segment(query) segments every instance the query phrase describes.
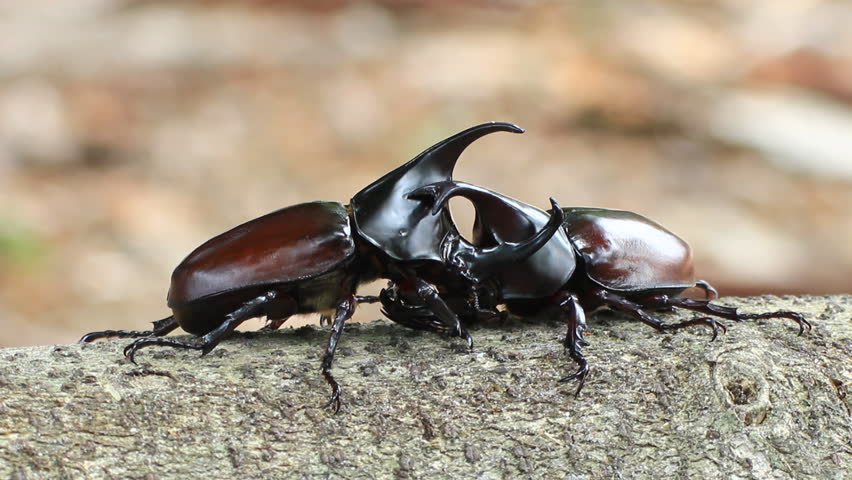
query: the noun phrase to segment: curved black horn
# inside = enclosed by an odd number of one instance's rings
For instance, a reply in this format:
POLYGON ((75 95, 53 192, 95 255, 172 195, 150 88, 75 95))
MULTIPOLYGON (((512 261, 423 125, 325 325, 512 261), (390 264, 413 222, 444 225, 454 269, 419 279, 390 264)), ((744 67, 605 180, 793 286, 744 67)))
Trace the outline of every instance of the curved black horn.
POLYGON ((490 122, 468 128, 433 145, 422 152, 409 161, 380 178, 356 194, 353 198, 353 203, 362 203, 381 193, 400 185, 407 187, 405 191, 409 191, 431 183, 442 181, 451 180, 454 168, 462 152, 475 141, 483 136, 500 131, 510 132, 519 134, 524 133, 524 129, 514 124, 506 122, 490 122))
POLYGON ((508 122, 490 122, 471 127, 445 139, 430 147, 402 166, 398 170, 410 170, 414 168, 434 170, 446 176, 446 179, 450 179, 458 159, 465 149, 476 140, 486 135, 500 131, 522 134, 525 130, 519 126, 508 122))
POLYGON ((564 220, 564 212, 552 196, 550 200, 552 207, 547 224, 532 237, 525 241, 516 243, 512 242, 506 242, 494 247, 478 250, 474 256, 474 261, 470 269, 473 276, 483 278, 503 269, 508 265, 523 261, 541 249, 561 228, 564 220))

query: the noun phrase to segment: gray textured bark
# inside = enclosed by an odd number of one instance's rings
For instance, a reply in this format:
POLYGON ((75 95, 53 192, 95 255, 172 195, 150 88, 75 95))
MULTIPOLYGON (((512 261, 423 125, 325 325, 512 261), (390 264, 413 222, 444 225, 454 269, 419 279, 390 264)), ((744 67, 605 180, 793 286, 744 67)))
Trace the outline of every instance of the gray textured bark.
MULTIPOLYGON (((459 343, 383 322, 347 326, 333 371, 343 387, 345 408, 336 416, 320 408, 329 392, 317 368, 327 332, 311 327, 254 335, 238 335, 201 359, 197 353, 152 347, 138 354, 139 367, 122 360, 121 351, 127 339, 79 345, 0 349, 0 478, 543 478, 847 478, 852 469, 852 427, 848 389, 852 382, 852 296, 828 297, 724 299, 720 302, 752 311, 791 309, 805 312, 815 329, 801 338, 787 319, 729 324, 729 332, 710 344, 708 330, 699 327, 665 335, 614 313, 591 316, 587 355, 593 370, 579 399, 572 396, 574 385, 555 382, 574 367, 560 350, 564 325, 517 323, 475 329, 476 351, 469 355, 459 343)), ((661 314, 667 322, 692 314, 661 314)))

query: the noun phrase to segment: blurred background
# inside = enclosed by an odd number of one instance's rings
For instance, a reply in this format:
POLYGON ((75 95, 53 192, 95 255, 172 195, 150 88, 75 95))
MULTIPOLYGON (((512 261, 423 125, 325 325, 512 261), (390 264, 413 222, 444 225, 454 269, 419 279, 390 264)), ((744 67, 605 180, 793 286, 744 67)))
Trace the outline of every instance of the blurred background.
MULTIPOLYGON (((692 243, 699 277, 712 281, 724 295, 851 292, 852 281, 852 1, 617 0, 468 0, 300 1, 0 0, 0 346, 72 342, 88 331, 107 328, 143 328, 169 313, 164 303, 172 268, 195 246, 234 225, 286 205, 319 199, 345 202, 361 188, 444 137, 481 121, 508 120, 527 128, 526 135, 494 134, 474 143, 460 162, 455 175, 545 208, 552 194, 564 205, 591 205, 634 210, 653 218, 692 243)), ((464 229, 471 219, 463 204, 452 204, 464 229)), ((355 319, 371 320, 379 316, 375 309, 361 309, 355 319)))

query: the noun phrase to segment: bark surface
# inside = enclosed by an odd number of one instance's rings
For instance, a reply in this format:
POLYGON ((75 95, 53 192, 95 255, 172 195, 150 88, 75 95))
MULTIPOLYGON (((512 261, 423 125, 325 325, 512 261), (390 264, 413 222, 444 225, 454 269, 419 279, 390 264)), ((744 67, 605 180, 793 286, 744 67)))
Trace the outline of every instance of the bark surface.
MULTIPOLYGON (((347 325, 333 371, 343 388, 344 407, 337 416, 322 408, 329 390, 319 373, 319 357, 328 335, 324 328, 307 327, 260 334, 239 333, 202 358, 195 352, 152 347, 137 354, 138 366, 125 361, 120 352, 128 339, 84 344, 0 349, 0 479, 77 478, 535 478, 842 478, 852 472, 852 400, 847 394, 852 377, 852 296, 723 298, 719 302, 751 312, 790 309, 804 312, 815 328, 801 337, 791 320, 728 323, 728 333, 711 343, 706 327, 663 334, 618 314, 604 312, 590 316, 587 355, 593 369, 579 398, 572 397, 576 385, 556 382, 575 367, 561 351, 565 325, 516 321, 473 329, 476 350, 469 354, 461 343, 384 322, 347 325)), ((692 313, 660 313, 665 322, 692 317, 692 313)))

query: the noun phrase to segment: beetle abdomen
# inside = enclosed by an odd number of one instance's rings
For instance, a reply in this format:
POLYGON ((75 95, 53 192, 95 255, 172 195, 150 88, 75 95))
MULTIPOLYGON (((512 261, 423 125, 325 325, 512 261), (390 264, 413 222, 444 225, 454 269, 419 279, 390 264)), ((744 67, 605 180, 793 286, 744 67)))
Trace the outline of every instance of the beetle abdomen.
POLYGON ((284 208, 242 224, 207 241, 187 256, 174 271, 168 297, 168 305, 172 307, 206 297, 253 286, 278 284, 311 278, 333 270, 354 255, 355 249, 346 206, 333 202, 311 202, 284 208))
POLYGON ((607 209, 578 207, 565 209, 565 224, 575 247, 583 257, 587 274, 593 280, 610 289, 619 290, 678 289, 694 285, 692 254, 691 249, 686 242, 655 222, 633 212, 607 209))

